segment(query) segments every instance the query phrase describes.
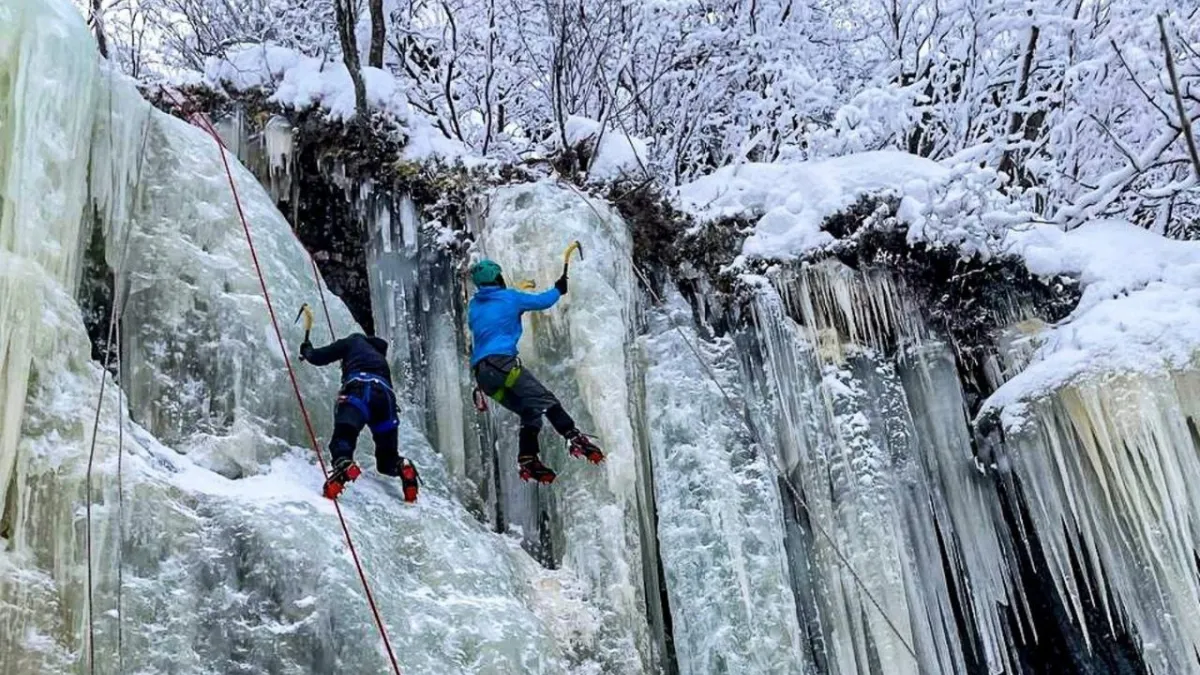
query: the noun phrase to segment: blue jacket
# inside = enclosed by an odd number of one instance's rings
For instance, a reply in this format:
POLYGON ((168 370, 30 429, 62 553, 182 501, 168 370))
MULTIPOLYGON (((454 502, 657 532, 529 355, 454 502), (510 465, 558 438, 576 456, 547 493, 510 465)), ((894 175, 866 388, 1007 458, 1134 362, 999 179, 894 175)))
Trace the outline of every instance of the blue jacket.
POLYGON ((548 309, 554 305, 561 296, 558 290, 552 287, 543 292, 531 294, 497 286, 480 287, 470 302, 468 314, 468 321, 474 344, 471 362, 472 367, 486 357, 496 355, 514 356, 518 354, 517 344, 523 332, 521 317, 524 312, 548 309))

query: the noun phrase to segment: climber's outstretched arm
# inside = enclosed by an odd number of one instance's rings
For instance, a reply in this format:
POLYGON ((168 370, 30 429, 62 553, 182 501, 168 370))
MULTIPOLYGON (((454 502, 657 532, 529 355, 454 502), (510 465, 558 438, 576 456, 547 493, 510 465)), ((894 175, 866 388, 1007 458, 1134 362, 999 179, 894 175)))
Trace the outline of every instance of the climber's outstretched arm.
POLYGON ((538 293, 525 293, 514 290, 510 290, 512 300, 521 311, 535 311, 547 309, 551 307, 558 301, 562 294, 557 288, 551 287, 545 291, 538 293))
POLYGON ((310 342, 304 342, 300 349, 301 359, 316 366, 324 366, 344 358, 348 347, 347 339, 343 338, 320 348, 313 348, 310 342))

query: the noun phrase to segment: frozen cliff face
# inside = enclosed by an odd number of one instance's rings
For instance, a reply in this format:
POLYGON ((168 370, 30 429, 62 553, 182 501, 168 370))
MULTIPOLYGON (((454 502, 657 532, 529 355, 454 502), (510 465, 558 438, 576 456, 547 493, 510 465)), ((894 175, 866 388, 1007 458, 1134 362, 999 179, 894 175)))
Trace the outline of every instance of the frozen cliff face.
POLYGON ((647 625, 643 573, 644 537, 651 536, 644 481, 650 469, 635 434, 631 391, 627 378, 633 366, 629 358, 633 337, 635 283, 630 258, 630 239, 623 222, 605 204, 590 205, 580 194, 546 183, 500 189, 491 195, 479 239, 481 254, 498 261, 511 281, 532 279, 540 290, 549 287, 561 273, 564 248, 579 239, 585 257, 571 265, 570 293, 550 311, 530 314, 520 348, 525 365, 556 394, 581 428, 596 435, 608 458, 598 467, 570 457, 548 424, 542 434, 543 457, 560 475, 552 489, 520 482, 516 475, 517 436, 514 417, 495 405, 499 489, 508 520, 521 526, 527 537, 549 537, 541 555, 579 576, 586 597, 598 607, 594 653, 605 672, 646 672, 655 659, 647 625))
MULTIPOLYGON (((1002 344, 987 370, 997 381, 1038 380, 1037 397, 1017 397, 1024 420, 976 451, 955 352, 922 319, 920 299, 892 274, 828 264, 779 268, 756 283, 744 322, 713 338, 672 290, 665 303, 640 291, 629 232, 610 207, 544 181, 494 190, 462 226, 513 281, 553 284, 567 243, 580 239, 586 257, 573 263, 570 294, 552 310, 527 316, 522 358, 610 454, 599 468, 569 457, 549 427, 542 436, 546 459, 561 475, 552 488, 521 483, 515 469, 517 419, 496 406, 484 416, 470 410, 461 269, 412 201, 373 185, 343 185, 347 212, 366 221, 371 304, 378 332, 389 339, 403 407, 400 447, 423 471, 422 501, 404 506, 395 483, 374 473, 365 437, 360 458, 368 472, 341 500, 404 673, 620 673, 859 674, 1064 671, 1117 672, 1143 666, 1154 674, 1193 671, 1200 639, 1197 549, 1200 472, 1193 405, 1200 390, 1181 339, 1172 370, 1111 378, 1101 357, 1067 380, 1044 377, 1084 346, 1094 355, 1128 341, 1155 355, 1171 345, 1139 338, 1182 323, 1139 322, 1128 332, 1121 311, 1064 322, 1040 345, 1002 344)), ((0 12, 0 672, 79 673, 88 660, 90 613, 98 672, 387 672, 387 662, 303 429, 216 144, 197 128, 152 111, 126 81, 98 66, 82 22, 65 0, 8 0, 0 12), (93 361, 75 293, 92 226, 114 283, 122 352, 115 378, 93 361), (90 502, 93 563, 89 608, 85 505, 90 502), (85 473, 93 440, 96 460, 90 496, 85 473), (104 381, 106 393, 94 435, 92 415, 104 381)), ((273 202, 293 195, 285 130, 275 122, 264 138, 266 191, 235 161, 233 173, 290 351, 302 337, 290 320, 303 301, 318 307, 317 343, 330 338, 309 259, 273 202)), ((1143 287, 1181 302, 1156 305, 1159 318, 1188 319, 1191 302, 1168 287, 1193 285, 1195 251, 1169 258, 1154 248, 1148 262, 1090 291, 1091 308, 1143 287)), ((1024 256, 1047 270, 1093 276, 1099 255, 1067 237, 1028 245, 1024 256)), ((337 372, 296 363, 302 392, 324 440, 337 372)), ((333 335, 357 330, 345 305, 327 293, 333 335)))
POLYGON ((700 340, 690 325, 691 313, 678 295, 673 295, 668 305, 651 316, 648 334, 642 341, 646 359, 646 420, 653 463, 659 541, 672 617, 675 653, 681 673, 809 673, 813 664, 804 649, 785 546, 784 522, 775 468, 765 455, 766 448, 756 447, 743 421, 725 402, 724 395, 743 402, 735 347, 730 340, 714 343, 700 340), (719 385, 705 376, 709 369, 718 376, 719 385))
MULTIPOLYGON (((1007 440, 1005 460, 1029 507, 1029 516, 1040 540, 1054 584, 1072 619, 1082 624, 1096 606, 1104 624, 1127 627, 1136 634, 1149 673, 1194 672, 1200 645, 1200 576, 1195 565, 1200 553, 1200 448, 1196 427, 1200 378, 1194 371, 1185 371, 1157 376, 1125 375, 1066 387, 1032 406, 1027 424, 1007 440)), ((1103 641, 1104 634, 1088 634, 1090 645, 1103 641)))
MULTIPOLYGON (((88 661, 85 474, 90 444, 96 445, 92 514, 96 672, 384 672, 387 663, 330 503, 319 497, 321 475, 305 438, 215 144, 199 130, 150 110, 127 83, 100 70, 83 22, 68 3, 21 0, 0 5, 0 175, 4 178, 0 220, 0 392, 3 403, 0 454, 0 671, 7 673, 78 673, 88 661), (103 372, 93 361, 74 292, 89 201, 98 205, 106 256, 123 297, 121 382, 109 380, 94 438, 91 423, 103 372)), ((590 630, 592 615, 572 575, 541 570, 515 543, 490 533, 451 497, 444 464, 407 420, 401 428, 401 448, 420 465, 425 482, 420 504, 405 506, 395 483, 368 471, 342 502, 404 673, 565 673, 579 632, 590 630)), ((287 324, 298 304, 317 299, 307 257, 261 187, 235 163, 234 175, 290 349, 301 339, 299 329, 287 324)), ((320 429, 326 429, 337 375, 297 363, 303 391, 320 429)), ((330 297, 335 332, 353 330, 344 306, 330 297)))
MULTIPOLYGON (((974 453, 971 424, 953 352, 921 323, 912 295, 896 280, 827 263, 774 275, 756 294, 748 376, 761 397, 762 424, 793 484, 781 486, 785 505, 797 514, 787 542, 799 608, 818 662, 829 672, 958 672, 983 665, 996 672, 1020 672, 1053 659, 1071 673, 1131 669, 1130 651, 1153 673, 1189 672, 1196 664, 1195 602, 1198 579, 1195 569, 1195 414, 1189 407, 1195 380, 1188 370, 1164 376, 1110 375, 1053 388, 1022 404, 1023 425, 1008 427, 1008 439, 974 453), (917 662, 898 646, 899 633, 917 649, 917 662), (826 529, 837 543, 835 552, 820 529, 826 529)), ((998 344, 1002 358, 992 374, 1012 376, 1031 360, 1031 349, 1019 342, 998 344)))

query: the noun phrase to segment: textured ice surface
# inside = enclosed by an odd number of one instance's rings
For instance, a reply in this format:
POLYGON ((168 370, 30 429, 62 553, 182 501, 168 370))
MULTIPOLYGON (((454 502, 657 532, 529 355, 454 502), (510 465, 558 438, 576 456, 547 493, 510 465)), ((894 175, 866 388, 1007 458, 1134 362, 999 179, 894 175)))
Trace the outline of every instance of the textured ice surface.
POLYGON ((675 329, 676 324, 690 325, 691 312, 676 293, 667 308, 650 318, 649 336, 643 340, 648 366, 646 374, 647 423, 654 466, 659 540, 670 601, 675 649, 680 673, 690 675, 712 673, 779 674, 808 672, 784 545, 783 516, 773 465, 752 442, 743 421, 724 403, 722 389, 707 377, 705 367, 721 374, 721 388, 741 399, 732 342, 712 344, 699 340, 692 327, 675 329), (702 365, 684 340, 686 336, 706 360, 702 365))
MULTIPOLYGON (((372 215, 373 305, 408 396, 400 445, 423 469, 421 503, 402 505, 395 484, 374 474, 365 442, 366 475, 342 501, 404 673, 644 673, 664 662, 658 557, 674 625, 675 656, 683 673, 960 673, 979 662, 993 672, 1014 670, 1016 641, 1028 641, 1025 602, 1012 578, 1022 550, 1005 529, 995 481, 977 470, 953 354, 921 325, 903 287, 887 277, 826 265, 766 279, 753 303, 753 329, 709 341, 686 329, 737 406, 744 406, 762 437, 759 449, 668 322, 685 320, 677 299, 639 318, 627 229, 609 209, 552 184, 501 188, 474 225, 481 252, 504 263, 510 278, 552 284, 568 241, 582 240, 586 259, 573 264, 571 295, 552 311, 528 317, 522 355, 611 455, 601 468, 570 459, 548 429, 545 454, 562 476, 552 489, 519 483, 515 470, 515 420, 499 409, 471 425, 455 288, 441 260, 412 255, 424 236, 412 205, 401 200, 372 215), (481 495, 478 520, 461 502, 477 487, 481 495)), ((79 673, 86 658, 85 468, 100 381, 74 294, 88 222, 99 224, 124 311, 121 388, 110 378, 97 432, 93 520, 97 672, 385 672, 385 658, 303 433, 214 142, 188 124, 154 113, 120 77, 98 68, 82 22, 65 0, 0 3, 0 650, 0 673, 79 673), (122 491, 115 481, 119 445, 124 447, 122 491)), ((1200 387, 1185 350, 1169 374, 1102 377, 1132 355, 1170 357, 1192 332, 1157 341, 1146 326, 1187 326, 1193 255, 1148 245, 1148 259, 1108 259, 1105 251, 1060 245, 1068 238, 1025 251, 1035 268, 1089 276, 1091 306, 1067 324, 1092 369, 1068 386, 1051 380, 1026 410, 1029 422, 994 458, 1006 486, 1018 485, 1049 572, 1075 623, 1083 624, 1095 597, 1103 618, 1134 636, 1153 674, 1193 672, 1200 646, 1198 557, 1200 460, 1194 428, 1200 387), (1139 314, 1110 295, 1128 291, 1136 301, 1172 294, 1139 314), (1104 345, 1133 347, 1106 360, 1104 345), (1164 321, 1127 326, 1130 315, 1164 321)), ((264 190, 236 164, 234 172, 290 348, 301 338, 289 319, 300 302, 317 300, 308 259, 264 190)), ((337 374, 300 365, 300 384, 324 436, 337 374)), ((278 129, 267 162, 286 165, 286 133, 278 129)), ((335 332, 353 329, 347 310, 331 297, 335 332)), ((776 204, 797 216, 833 202, 776 204)), ((354 208, 379 205, 361 188, 354 208)), ((1026 344, 1011 365, 1034 355, 1026 344)))
MULTIPOLYGON (((79 672, 86 658, 87 611, 84 554, 84 474, 101 371, 92 361, 74 291, 86 198, 100 205, 108 261, 128 295, 122 375, 129 399, 110 380, 97 434, 93 517, 97 672, 384 672, 386 661, 330 503, 318 497, 321 476, 304 436, 213 140, 191 126, 148 109, 128 84, 100 72, 85 26, 68 2, 19 1, 0 5, 0 174, 4 181, 0 234, 0 321, 3 406, 0 541, 0 672, 21 674, 79 672), (115 476, 118 444, 123 445, 123 498, 119 502, 115 476), (122 622, 116 611, 118 553, 122 563, 122 622)), ((564 652, 596 622, 574 577, 540 569, 514 542, 492 534, 450 496, 444 464, 407 419, 401 427, 401 447, 421 466, 425 488, 417 506, 403 505, 396 484, 369 471, 342 500, 404 673, 562 673, 570 662, 564 652)), ((265 192, 235 163, 234 172, 270 289, 284 325, 299 302, 316 300, 308 258, 265 192)), ((298 364, 302 386, 319 427, 326 428, 337 374, 298 364)), ((345 308, 330 298, 338 334, 352 328, 345 308)), ((290 349, 300 339, 298 328, 285 325, 290 349)))
POLYGON ((511 413, 494 406, 491 414, 509 427, 499 437, 501 492, 517 495, 509 509, 529 527, 548 517, 555 561, 580 578, 586 597, 600 609, 591 657, 606 672, 644 672, 654 659, 646 621, 642 565, 642 522, 639 518, 639 472, 647 471, 635 436, 627 376, 632 335, 634 279, 629 256, 631 243, 623 221, 604 204, 589 205, 578 193, 547 183, 502 188, 491 194, 487 218, 479 235, 480 253, 499 262, 509 280, 531 279, 543 290, 562 272, 562 255, 569 242, 581 240, 585 259, 572 263, 569 295, 548 311, 528 314, 520 351, 525 365, 557 395, 582 428, 596 435, 608 458, 600 467, 569 457, 562 442, 547 425, 542 434, 543 458, 560 474, 552 489, 521 483, 516 476, 516 434, 511 413))

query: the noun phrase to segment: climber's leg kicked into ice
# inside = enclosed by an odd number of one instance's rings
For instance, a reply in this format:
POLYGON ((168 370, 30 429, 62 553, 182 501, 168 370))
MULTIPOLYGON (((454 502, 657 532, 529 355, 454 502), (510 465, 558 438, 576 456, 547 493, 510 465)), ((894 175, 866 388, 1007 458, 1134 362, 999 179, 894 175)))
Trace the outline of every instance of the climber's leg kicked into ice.
POLYGON ((399 455, 397 449, 398 441, 396 428, 390 430, 372 433, 376 449, 376 457, 377 469, 380 474, 400 478, 406 502, 416 502, 419 488, 419 478, 414 464, 406 458, 399 455))
POLYGON ((323 490, 327 497, 336 498, 344 488, 345 484, 356 479, 362 472, 352 459, 358 436, 364 426, 369 426, 375 443, 377 468, 380 474, 401 478, 405 501, 416 502, 419 489, 419 479, 415 466, 398 453, 398 420, 391 391, 381 385, 359 380, 352 380, 344 385, 338 397, 335 415, 335 428, 330 447, 333 468, 323 490))
POLYGON ((518 465, 521 478, 546 483, 553 482, 557 474, 541 462, 539 437, 543 416, 550 421, 555 430, 569 442, 572 456, 585 457, 596 463, 603 460, 603 453, 577 429, 574 421, 554 395, 513 356, 492 356, 482 360, 475 369, 476 380, 481 389, 507 409, 519 415, 522 423, 519 434, 518 465))

